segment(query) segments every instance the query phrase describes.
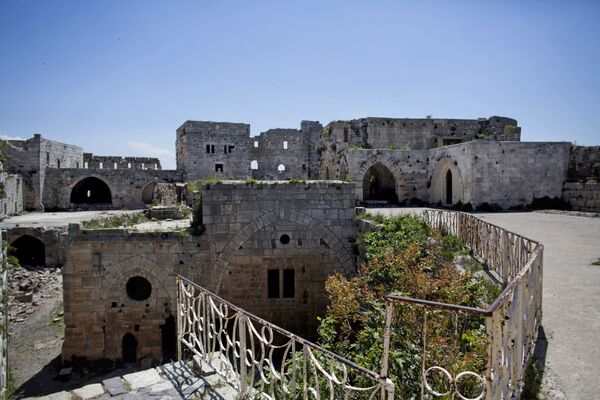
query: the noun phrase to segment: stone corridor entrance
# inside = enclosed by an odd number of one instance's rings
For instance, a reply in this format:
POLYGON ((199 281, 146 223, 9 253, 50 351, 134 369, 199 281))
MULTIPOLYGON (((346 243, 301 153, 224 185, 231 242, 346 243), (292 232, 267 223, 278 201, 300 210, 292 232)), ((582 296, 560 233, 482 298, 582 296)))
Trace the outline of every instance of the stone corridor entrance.
POLYGON ((380 163, 376 163, 367 170, 363 180, 363 201, 386 201, 390 203, 398 203, 398 197, 396 191, 396 181, 393 175, 387 167, 380 163))
POLYGON ((24 235, 13 241, 11 245, 14 249, 10 253, 16 256, 21 265, 32 266, 42 266, 46 264, 45 259, 45 246, 42 241, 32 236, 24 235))
POLYGON ((93 177, 88 177, 78 182, 73 188, 71 192, 70 202, 74 204, 99 204, 112 205, 112 197, 111 192, 107 184, 100 179, 93 177))

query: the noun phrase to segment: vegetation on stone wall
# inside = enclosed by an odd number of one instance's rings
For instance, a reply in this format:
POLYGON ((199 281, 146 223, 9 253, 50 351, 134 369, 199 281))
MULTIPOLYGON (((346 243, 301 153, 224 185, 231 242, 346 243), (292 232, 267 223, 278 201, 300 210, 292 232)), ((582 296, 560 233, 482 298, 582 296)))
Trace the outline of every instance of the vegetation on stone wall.
MULTIPOLYGON (((192 215, 192 219, 189 231, 193 236, 197 236, 204 232, 205 228, 203 221, 202 206, 202 201, 201 186, 202 182, 197 181, 195 182, 190 182, 187 187, 189 195, 193 198, 192 215)), ((204 183, 208 185, 210 184, 205 179, 204 183)))
MULTIPOLYGON (((499 293, 499 289, 474 272, 482 266, 468 255, 468 250, 457 237, 431 230, 424 222, 408 215, 384 220, 379 229, 365 234, 362 239, 366 258, 357 275, 349 279, 339 274, 328 278, 326 290, 331 302, 325 317, 321 319, 318 335, 321 345, 373 371, 379 371, 383 347, 383 336, 385 320, 385 295, 390 294, 474 307, 487 307, 499 293), (457 267, 454 262, 461 259, 463 266, 457 267), (465 259, 470 260, 468 268, 464 264, 465 259)), ((433 313, 428 321, 427 330, 428 351, 427 365, 438 365, 459 371, 467 370, 484 373, 486 365, 486 331, 483 317, 462 315, 456 324, 452 313, 433 313)), ((416 398, 420 395, 422 345, 423 309, 418 306, 399 306, 392 336, 389 375, 395 383, 398 398, 416 398)), ((479 392, 475 382, 465 382, 466 387, 461 388, 462 393, 479 392)))

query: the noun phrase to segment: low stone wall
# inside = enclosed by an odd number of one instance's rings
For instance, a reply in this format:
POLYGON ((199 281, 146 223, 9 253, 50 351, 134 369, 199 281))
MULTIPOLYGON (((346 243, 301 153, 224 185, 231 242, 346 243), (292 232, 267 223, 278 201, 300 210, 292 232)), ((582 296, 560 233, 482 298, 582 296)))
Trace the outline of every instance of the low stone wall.
POLYGON ((600 183, 568 182, 564 184, 563 193, 563 200, 569 203, 574 210, 587 211, 600 211, 600 183))

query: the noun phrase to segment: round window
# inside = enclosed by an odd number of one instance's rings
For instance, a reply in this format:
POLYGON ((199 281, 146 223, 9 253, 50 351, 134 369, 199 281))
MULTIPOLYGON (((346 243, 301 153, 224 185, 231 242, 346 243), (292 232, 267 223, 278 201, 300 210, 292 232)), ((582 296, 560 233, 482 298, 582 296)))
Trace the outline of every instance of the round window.
POLYGON ((152 291, 152 287, 150 283, 145 277, 136 276, 131 278, 127 281, 126 288, 127 295, 132 299, 138 301, 147 300, 150 296, 152 291))
POLYGON ((286 234, 284 234, 280 236, 280 240, 279 238, 281 244, 286 245, 290 242, 290 237, 286 234))

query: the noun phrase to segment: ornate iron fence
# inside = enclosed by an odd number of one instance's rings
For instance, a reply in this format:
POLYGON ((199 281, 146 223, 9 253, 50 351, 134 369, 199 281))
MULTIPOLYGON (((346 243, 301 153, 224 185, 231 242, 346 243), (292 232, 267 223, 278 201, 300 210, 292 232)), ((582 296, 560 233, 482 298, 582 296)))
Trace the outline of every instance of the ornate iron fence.
POLYGON ((371 399, 394 400, 394 386, 391 380, 385 378, 262 319, 249 313, 183 277, 177 275, 178 299, 177 319, 178 329, 178 359, 187 352, 214 367, 216 373, 235 388, 241 397, 272 399, 371 399))
POLYGON ((396 296, 387 296, 386 327, 382 365, 382 375, 386 375, 389 361, 391 328, 399 304, 411 307, 422 307, 422 337, 420 344, 422 348, 421 367, 421 397, 457 397, 461 399, 503 399, 518 398, 523 385, 523 376, 526 363, 533 352, 542 315, 542 269, 543 247, 540 243, 481 220, 471 215, 459 212, 439 211, 425 211, 421 216, 433 229, 440 229, 459 237, 486 266, 503 285, 503 291, 487 309, 467 307, 396 296), (487 363, 484 373, 471 371, 458 371, 455 365, 428 365, 427 355, 433 348, 428 343, 428 331, 434 319, 446 318, 452 321, 445 326, 456 326, 455 336, 459 335, 460 320, 478 315, 485 322, 487 363), (460 385, 466 379, 471 379, 482 389, 475 394, 467 395, 461 392, 460 385), (430 381, 435 373, 438 381, 445 381, 444 390, 436 390, 430 381))

